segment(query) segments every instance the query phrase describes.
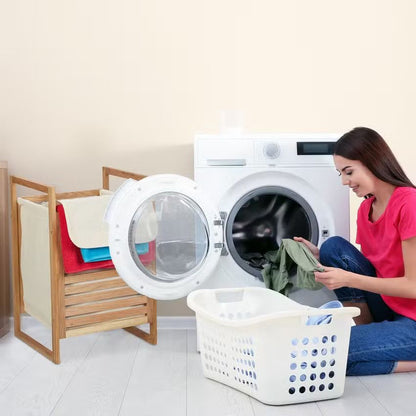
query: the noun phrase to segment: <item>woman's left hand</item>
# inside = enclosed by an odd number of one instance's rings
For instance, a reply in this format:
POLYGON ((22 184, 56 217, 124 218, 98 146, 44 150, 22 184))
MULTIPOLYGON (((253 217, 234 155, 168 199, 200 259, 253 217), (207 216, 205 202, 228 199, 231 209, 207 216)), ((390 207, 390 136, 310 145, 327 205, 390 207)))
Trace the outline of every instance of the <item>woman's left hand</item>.
POLYGON ((325 271, 321 272, 314 272, 315 278, 316 281, 321 283, 329 289, 332 290, 337 289, 343 287, 349 287, 349 278, 351 273, 342 269, 338 268, 328 267, 323 266, 325 271))

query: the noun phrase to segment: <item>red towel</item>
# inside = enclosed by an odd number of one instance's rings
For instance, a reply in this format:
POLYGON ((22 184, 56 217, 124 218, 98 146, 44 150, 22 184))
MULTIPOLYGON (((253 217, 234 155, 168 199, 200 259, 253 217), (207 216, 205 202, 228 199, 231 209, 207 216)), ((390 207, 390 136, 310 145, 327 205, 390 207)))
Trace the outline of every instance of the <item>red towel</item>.
MULTIPOLYGON (((57 209, 60 226, 61 243, 63 263, 65 273, 74 273, 91 270, 115 268, 113 262, 109 260, 88 263, 83 261, 80 249, 71 241, 68 231, 64 208, 62 205, 58 205, 57 209)), ((145 265, 152 262, 155 258, 155 241, 151 241, 149 244, 149 251, 145 254, 139 255, 141 262, 145 265)))

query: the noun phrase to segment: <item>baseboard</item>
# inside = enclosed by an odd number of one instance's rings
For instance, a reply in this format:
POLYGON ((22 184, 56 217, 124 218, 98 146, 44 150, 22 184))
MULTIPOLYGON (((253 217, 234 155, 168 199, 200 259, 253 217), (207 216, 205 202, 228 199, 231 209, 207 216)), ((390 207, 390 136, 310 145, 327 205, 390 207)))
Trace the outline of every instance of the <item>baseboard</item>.
POLYGON ((158 316, 158 325, 157 323, 158 330, 169 329, 192 330, 196 330, 196 321, 195 316, 158 316))
MULTIPOLYGON (((163 330, 167 329, 174 330, 196 330, 196 320, 195 316, 157 316, 157 324, 158 330, 163 330)), ((24 322, 31 323, 38 322, 36 319, 28 315, 21 315, 22 323, 24 322)), ((146 324, 142 326, 144 330, 147 330, 146 324)), ((13 316, 10 320, 13 326, 13 316)))

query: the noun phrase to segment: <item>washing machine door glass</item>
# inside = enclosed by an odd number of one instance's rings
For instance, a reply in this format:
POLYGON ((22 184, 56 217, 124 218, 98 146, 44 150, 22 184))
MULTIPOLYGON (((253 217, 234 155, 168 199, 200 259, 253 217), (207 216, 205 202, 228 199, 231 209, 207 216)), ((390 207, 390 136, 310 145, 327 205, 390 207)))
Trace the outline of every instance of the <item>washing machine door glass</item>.
POLYGON ((139 181, 129 180, 116 192, 110 204, 106 217, 109 224, 110 252, 117 271, 127 284, 137 291, 155 299, 175 299, 185 296, 209 277, 220 255, 222 243, 222 232, 220 216, 205 198, 193 181, 177 175, 156 175, 139 181))
POLYGON ((198 270, 201 266, 208 251, 208 228, 206 218, 197 204, 185 195, 174 192, 163 192, 149 198, 137 209, 131 221, 128 235, 130 254, 138 267, 151 278, 167 282, 174 281, 180 281, 198 270), (142 246, 139 242, 143 240, 143 233, 153 234, 152 242, 158 240, 154 248, 157 265, 148 262, 148 257, 140 254, 142 246))

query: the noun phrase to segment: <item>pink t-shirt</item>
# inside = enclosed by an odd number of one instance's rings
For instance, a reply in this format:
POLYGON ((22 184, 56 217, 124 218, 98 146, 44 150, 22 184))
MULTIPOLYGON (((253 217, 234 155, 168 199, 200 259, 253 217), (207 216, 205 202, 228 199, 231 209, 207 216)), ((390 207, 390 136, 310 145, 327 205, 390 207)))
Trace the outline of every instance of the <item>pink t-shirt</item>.
MULTIPOLYGON (((404 266, 401 242, 416 235, 416 189, 409 187, 397 187, 394 191, 382 216, 375 222, 369 221, 369 214, 374 197, 364 200, 359 207, 357 218, 357 235, 356 242, 361 245, 361 250, 363 254, 374 266, 378 277, 383 278, 404 276, 404 266)), ((416 299, 389 296, 381 295, 386 304, 397 313, 410 318, 416 320, 416 299)))

